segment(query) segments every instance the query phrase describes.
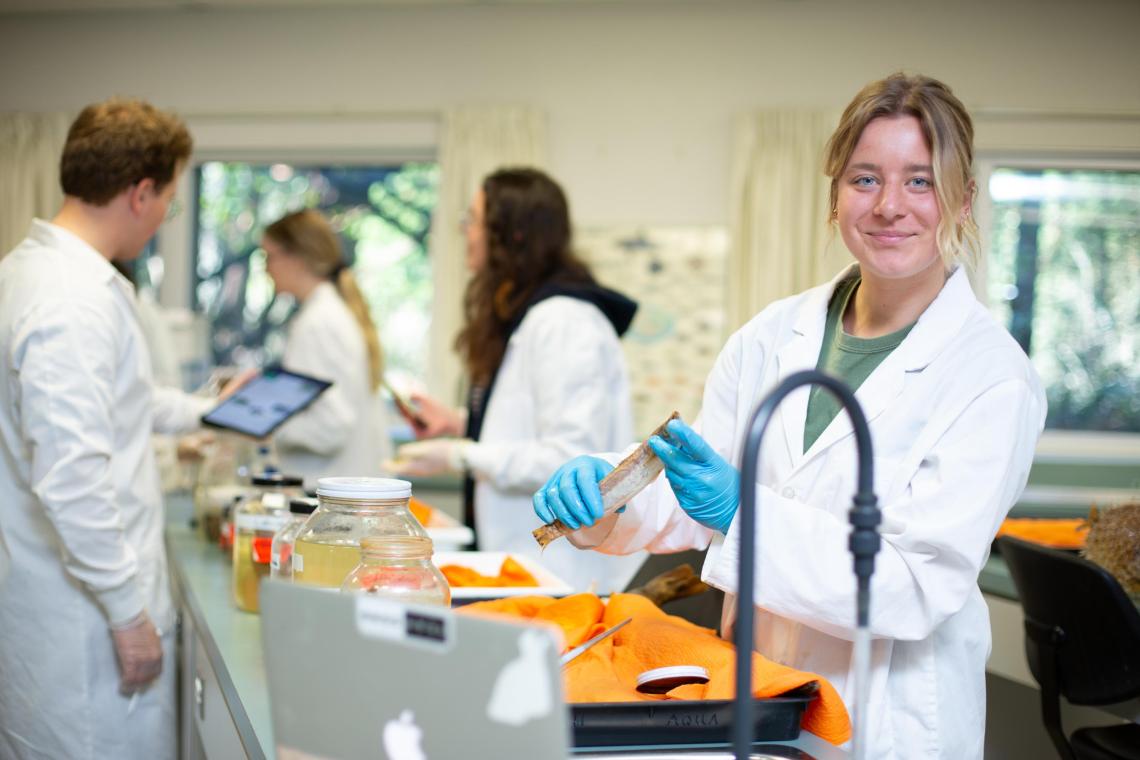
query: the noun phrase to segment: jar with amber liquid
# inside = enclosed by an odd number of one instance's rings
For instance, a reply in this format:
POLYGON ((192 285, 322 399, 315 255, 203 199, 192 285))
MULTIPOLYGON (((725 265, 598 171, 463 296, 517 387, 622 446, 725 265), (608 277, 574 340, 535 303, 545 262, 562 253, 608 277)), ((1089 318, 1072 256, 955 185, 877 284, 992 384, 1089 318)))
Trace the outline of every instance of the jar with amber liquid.
POLYGON ((233 515, 234 537, 232 549, 233 596, 239 609, 249 612, 259 612, 259 584, 262 578, 270 574, 272 542, 275 534, 291 520, 289 500, 303 495, 301 477, 273 474, 253 478, 251 482, 255 492, 236 506, 233 515))
POLYGON ((360 564, 362 539, 372 537, 427 537, 427 533, 410 512, 411 483, 402 480, 383 478, 321 478, 317 484, 318 507, 308 520, 294 542, 293 555, 293 583, 339 590, 346 578, 360 564))
POLYGON ((400 537, 368 537, 361 540, 361 563, 347 576, 340 590, 347 593, 361 592, 404 602, 450 606, 450 588, 446 579, 432 561, 433 546, 431 538, 416 536, 400 537))

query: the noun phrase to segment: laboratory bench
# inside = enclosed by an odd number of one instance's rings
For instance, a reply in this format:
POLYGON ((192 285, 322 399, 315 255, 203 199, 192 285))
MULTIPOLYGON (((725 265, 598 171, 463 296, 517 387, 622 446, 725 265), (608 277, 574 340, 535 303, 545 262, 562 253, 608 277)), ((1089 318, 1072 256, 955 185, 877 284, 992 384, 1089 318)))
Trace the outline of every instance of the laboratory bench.
MULTIPOLYGON (((189 497, 176 495, 168 499, 167 546, 181 622, 180 738, 183 759, 243 757, 275 757, 259 616, 238 611, 231 600, 230 566, 216 548, 204 542, 187 526, 191 510, 189 497)), ((1029 485, 1010 514, 1019 517, 1072 517, 1086 515, 1090 504, 1112 504, 1136 498, 1135 461, 1125 465, 1104 466, 1096 472, 1059 465, 1036 465, 1029 485)), ((992 553, 979 575, 979 585, 990 613, 993 648, 987 667, 987 679, 992 688, 996 678, 1004 693, 1019 689, 1019 701, 1035 700, 1037 686, 1025 659, 1023 616, 1012 579, 999 553, 992 553)), ((416 495, 455 517, 461 514, 459 482, 451 480, 416 481, 416 495)), ((820 759, 847 757, 847 753, 805 732, 786 749, 797 748, 820 759)), ((1134 703, 1108 709, 1118 718, 1140 721, 1140 705, 1134 703)), ((681 757, 678 754, 648 754, 623 753, 627 757, 681 757)), ((578 756, 600 760, 607 755, 592 753, 578 756)), ((1008 707, 993 702, 991 711, 1008 707)))
MULTIPOLYGON (((168 497, 167 551, 179 614, 180 720, 179 736, 182 760, 246 758, 271 758, 276 757, 259 615, 238 611, 232 600, 230 564, 216 547, 206 542, 189 526, 190 505, 187 496, 168 497)), ((795 741, 758 744, 754 757, 842 760, 850 754, 803 730, 795 741)), ((724 749, 712 751, 666 750, 642 747, 620 751, 592 751, 574 755, 584 759, 631 758, 667 760, 686 758, 729 758, 724 749)))

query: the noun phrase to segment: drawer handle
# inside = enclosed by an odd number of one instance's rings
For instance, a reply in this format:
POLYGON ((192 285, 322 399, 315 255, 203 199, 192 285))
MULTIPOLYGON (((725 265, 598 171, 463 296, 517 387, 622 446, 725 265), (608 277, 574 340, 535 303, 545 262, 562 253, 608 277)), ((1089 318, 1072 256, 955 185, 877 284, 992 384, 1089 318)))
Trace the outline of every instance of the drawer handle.
POLYGON ((198 712, 199 721, 204 721, 204 702, 205 696, 203 680, 197 675, 194 678, 194 694, 195 702, 198 712))

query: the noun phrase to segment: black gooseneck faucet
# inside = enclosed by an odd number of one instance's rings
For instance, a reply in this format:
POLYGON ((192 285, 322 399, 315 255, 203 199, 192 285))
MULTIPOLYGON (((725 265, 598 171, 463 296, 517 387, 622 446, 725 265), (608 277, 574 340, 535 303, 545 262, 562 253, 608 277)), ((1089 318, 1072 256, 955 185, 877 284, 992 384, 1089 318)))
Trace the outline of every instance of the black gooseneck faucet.
POLYGON ((852 528, 848 546, 853 555, 857 587, 855 647, 855 722, 853 734, 853 757, 860 760, 866 751, 866 708, 870 653, 869 617, 870 580, 874 570, 874 559, 880 547, 879 527, 881 515, 873 489, 873 462, 870 432, 863 410, 846 384, 815 369, 792 374, 777 386, 757 407, 748 424, 741 462, 738 588, 734 642, 736 649, 736 690, 733 715, 733 747, 736 760, 748 760, 753 740, 751 672, 754 626, 756 491, 758 460, 762 438, 775 409, 790 392, 803 385, 821 385, 841 402, 852 422, 858 455, 858 481, 849 518, 852 528))

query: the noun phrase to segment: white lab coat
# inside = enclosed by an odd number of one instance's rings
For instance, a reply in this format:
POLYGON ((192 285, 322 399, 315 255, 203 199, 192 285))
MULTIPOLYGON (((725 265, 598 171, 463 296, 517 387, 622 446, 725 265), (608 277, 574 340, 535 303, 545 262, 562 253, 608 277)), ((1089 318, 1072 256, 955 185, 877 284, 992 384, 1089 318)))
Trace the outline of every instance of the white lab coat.
POLYGON ((36 219, 27 238, 0 263, 0 539, 0 758, 150 758, 175 756, 173 645, 174 616, 163 540, 164 514, 151 439, 152 432, 176 433, 193 429, 212 402, 152 387, 150 361, 136 315, 133 287, 96 251, 70 232, 36 219), (164 636, 166 663, 162 677, 141 695, 128 717, 129 699, 119 694, 119 675, 108 624, 128 621, 145 608, 164 636))
POLYGON ((379 476, 381 463, 390 457, 390 441, 382 398, 370 386, 367 346, 359 325, 331 282, 322 282, 309 295, 290 322, 283 362, 284 368, 334 382, 332 386, 307 409, 285 423, 275 437, 281 468, 286 473, 304 476, 307 487, 315 488, 317 478, 329 476, 379 476))
MULTIPOLYGON (((869 714, 870 755, 879 759, 982 758, 985 714, 984 668, 991 644, 989 616, 976 582, 996 530, 1024 487, 1047 407, 1041 385, 1025 354, 975 299, 963 269, 955 272, 909 334, 860 387, 856 395, 870 423, 874 452, 875 488, 883 509, 882 542, 872 582, 871 621, 873 643, 869 714)), ((809 389, 791 393, 773 415, 765 437, 758 474, 756 649, 773 660, 826 677, 852 708, 852 648, 855 584, 847 542, 850 529, 847 515, 856 486, 856 452, 850 422, 842 411, 805 454, 802 447, 809 389)), ((821 347, 827 302, 839 280, 771 305, 730 338, 707 381, 699 427, 704 438, 722 455, 739 466, 747 420, 760 400, 790 373, 815 367, 821 347)), ((603 551, 649 550, 663 552, 710 546, 703 579, 729 593, 723 615, 726 632, 735 616, 739 517, 724 537, 697 524, 680 509, 664 476, 631 502, 625 514, 604 521, 576 539, 580 545, 600 544, 603 551)))
POLYGON ((623 590, 644 560, 644 553, 618 557, 580 551, 560 540, 541 551, 531 532, 541 525, 533 510, 532 495, 568 458, 598 450, 612 450, 633 441, 631 405, 628 376, 618 336, 600 309, 593 304, 566 296, 552 296, 533 306, 510 338, 486 411, 479 441, 467 451, 467 462, 476 480, 475 501, 476 528, 481 550, 506 551, 531 557, 582 592, 595 582, 598 594, 623 590))

